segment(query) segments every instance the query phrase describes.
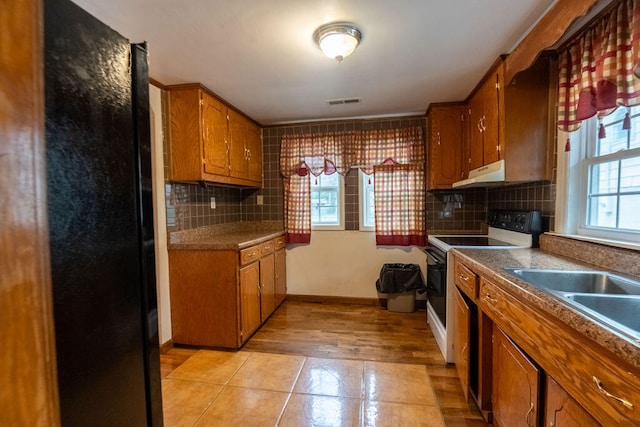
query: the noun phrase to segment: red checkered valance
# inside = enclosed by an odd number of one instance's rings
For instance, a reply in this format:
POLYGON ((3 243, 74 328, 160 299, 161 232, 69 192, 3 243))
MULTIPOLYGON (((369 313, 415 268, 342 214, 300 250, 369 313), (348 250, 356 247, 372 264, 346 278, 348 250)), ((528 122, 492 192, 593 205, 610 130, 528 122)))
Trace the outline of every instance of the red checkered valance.
POLYGON ((424 179, 425 145, 421 127, 391 129, 351 131, 283 136, 281 146, 280 169, 284 182, 285 223, 288 243, 309 243, 311 234, 311 202, 310 175, 339 173, 344 176, 351 167, 360 167, 367 173, 381 174, 380 183, 377 177, 374 182, 377 245, 424 245, 424 179))
POLYGON ((558 109, 558 128, 568 132, 576 131, 580 126, 581 121, 596 115, 605 116, 620 106, 631 106, 640 104, 640 0, 618 0, 616 5, 583 33, 564 50, 560 54, 559 63, 560 67, 558 109))

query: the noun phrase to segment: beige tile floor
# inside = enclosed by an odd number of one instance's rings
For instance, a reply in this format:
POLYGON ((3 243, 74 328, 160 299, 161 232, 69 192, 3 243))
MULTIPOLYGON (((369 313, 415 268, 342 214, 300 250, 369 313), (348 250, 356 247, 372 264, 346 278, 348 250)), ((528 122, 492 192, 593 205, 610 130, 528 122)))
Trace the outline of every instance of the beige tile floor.
POLYGON ((228 352, 200 350, 162 380, 165 426, 261 426, 435 426, 445 426, 425 365, 418 365, 320 358, 251 352, 228 352))

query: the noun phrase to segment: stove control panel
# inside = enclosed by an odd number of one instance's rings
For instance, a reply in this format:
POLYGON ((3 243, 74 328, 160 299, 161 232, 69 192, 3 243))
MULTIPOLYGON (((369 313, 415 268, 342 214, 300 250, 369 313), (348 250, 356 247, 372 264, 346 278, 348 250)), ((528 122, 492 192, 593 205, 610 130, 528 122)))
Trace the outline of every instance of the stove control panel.
POLYGON ((487 224, 492 227, 536 235, 542 233, 542 223, 540 211, 490 210, 489 212, 487 224))

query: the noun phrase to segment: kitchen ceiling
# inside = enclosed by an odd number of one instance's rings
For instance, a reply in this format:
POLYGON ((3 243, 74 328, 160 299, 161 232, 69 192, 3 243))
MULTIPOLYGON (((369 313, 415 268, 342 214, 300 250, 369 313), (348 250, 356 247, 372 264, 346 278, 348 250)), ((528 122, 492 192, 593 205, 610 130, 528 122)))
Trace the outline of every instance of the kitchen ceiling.
POLYGON ((80 6, 134 42, 148 41, 150 54, 150 76, 165 85, 199 82, 252 118, 264 125, 343 118, 363 118, 423 114, 430 103, 463 100, 469 93, 500 54, 509 52, 556 0, 404 0, 393 2, 386 0, 116 0, 73 0, 80 6), (362 42, 353 54, 340 63, 325 57, 313 40, 313 33, 319 26, 336 21, 353 22, 363 34, 362 42), (330 105, 328 101, 346 98, 359 98, 361 102, 330 105))

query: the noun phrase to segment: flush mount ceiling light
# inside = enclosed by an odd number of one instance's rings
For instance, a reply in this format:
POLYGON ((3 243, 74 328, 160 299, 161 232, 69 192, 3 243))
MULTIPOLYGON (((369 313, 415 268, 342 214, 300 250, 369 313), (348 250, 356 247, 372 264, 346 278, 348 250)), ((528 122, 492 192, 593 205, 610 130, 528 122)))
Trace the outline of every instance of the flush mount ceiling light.
POLYGON ((321 26, 314 33, 314 39, 326 56, 340 62, 346 57, 350 55, 356 48, 361 40, 362 36, 361 32, 351 24, 339 22, 341 23, 333 23, 321 26))

